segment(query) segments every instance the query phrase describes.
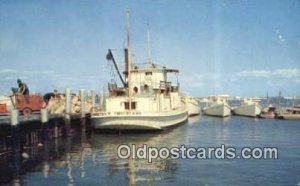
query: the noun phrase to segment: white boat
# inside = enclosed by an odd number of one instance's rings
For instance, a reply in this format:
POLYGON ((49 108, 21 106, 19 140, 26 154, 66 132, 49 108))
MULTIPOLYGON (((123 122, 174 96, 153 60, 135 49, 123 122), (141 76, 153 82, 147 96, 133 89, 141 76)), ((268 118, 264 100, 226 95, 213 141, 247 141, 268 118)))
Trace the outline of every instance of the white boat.
MULTIPOLYGON (((174 73, 178 75, 179 71, 175 69, 171 69, 152 63, 149 50, 148 51, 148 59, 146 64, 133 64, 132 61, 129 32, 129 24, 127 18, 127 47, 125 50, 125 81, 120 73, 110 50, 107 59, 111 59, 114 63, 116 69, 123 84, 123 87, 119 87, 114 83, 108 85, 108 94, 104 96, 102 102, 103 102, 102 107, 94 108, 92 110, 91 116, 92 126, 97 129, 122 130, 160 130, 177 125, 186 121, 188 117, 188 113, 186 105, 181 100, 179 89, 179 84, 173 85, 168 79, 168 73, 174 73)), ((149 36, 148 38, 148 47, 149 45, 149 36)))
POLYGON ((279 112, 277 116, 278 119, 294 120, 300 120, 300 107, 292 106, 294 107, 291 107, 285 108, 280 111, 279 112))
POLYGON ((286 113, 280 115, 279 114, 278 119, 293 120, 300 120, 300 114, 286 113))
POLYGON ((274 119, 276 116, 276 107, 271 104, 268 104, 267 106, 263 108, 259 116, 260 118, 267 119, 274 119))
POLYGON ((215 96, 217 97, 212 97, 212 104, 211 102, 209 106, 203 108, 203 111, 205 115, 215 116, 222 117, 226 117, 231 115, 231 108, 228 104, 227 101, 228 99, 224 97, 220 96, 215 96))
POLYGON ((188 113, 189 116, 195 116, 200 114, 201 110, 200 106, 197 100, 193 98, 186 96, 184 97, 183 98, 183 102, 187 105, 188 113))
POLYGON ((232 110, 235 115, 238 115, 252 117, 257 117, 261 112, 261 106, 257 103, 259 102, 254 101, 251 99, 245 99, 239 104, 241 105, 237 107, 232 110))

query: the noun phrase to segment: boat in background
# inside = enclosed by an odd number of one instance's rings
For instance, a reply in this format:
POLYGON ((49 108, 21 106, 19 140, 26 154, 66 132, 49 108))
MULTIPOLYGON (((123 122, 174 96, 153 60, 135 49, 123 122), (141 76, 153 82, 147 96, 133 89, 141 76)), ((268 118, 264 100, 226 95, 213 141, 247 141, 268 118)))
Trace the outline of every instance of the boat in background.
MULTIPOLYGON (((266 105, 261 111, 261 112, 258 117, 260 118, 267 119, 274 119, 276 118, 278 109, 274 106, 271 103, 271 101, 269 97, 268 93, 267 91, 266 101, 266 105)), ((279 97, 281 93, 279 91, 279 97)))
POLYGON ((300 120, 300 107, 293 106, 295 107, 288 107, 281 110, 281 112, 279 112, 276 118, 280 119, 293 120, 300 120))
POLYGON ((257 101, 252 101, 254 100, 250 98, 246 98, 241 101, 240 106, 237 107, 232 110, 235 115, 245 116, 250 117, 257 117, 261 112, 261 107, 257 101))
POLYGON ((201 110, 200 106, 197 100, 194 98, 188 96, 184 96, 182 99, 183 102, 187 105, 188 113, 189 116, 195 116, 200 114, 201 110))
POLYGON ((278 119, 295 120, 300 120, 300 108, 299 106, 295 106, 295 99, 296 97, 294 96, 290 98, 292 101, 292 106, 290 107, 281 107, 281 91, 279 91, 278 102, 278 108, 275 112, 275 118, 278 119))
POLYGON ((203 112, 205 115, 221 117, 226 117, 231 115, 231 108, 228 104, 228 100, 229 96, 214 96, 209 98, 210 101, 211 99, 211 103, 207 106, 203 108, 203 112))
POLYGON ((261 113, 259 114, 259 118, 268 119, 274 119, 276 116, 276 111, 277 111, 276 107, 271 104, 269 104, 269 105, 262 109, 261 113))

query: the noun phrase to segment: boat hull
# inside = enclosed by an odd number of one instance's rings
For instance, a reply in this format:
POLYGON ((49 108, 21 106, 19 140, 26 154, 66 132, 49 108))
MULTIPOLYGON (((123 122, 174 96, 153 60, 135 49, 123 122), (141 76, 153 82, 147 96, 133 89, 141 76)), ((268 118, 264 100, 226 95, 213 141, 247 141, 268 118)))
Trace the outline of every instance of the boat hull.
POLYGON ((230 106, 229 106, 226 104, 220 104, 216 105, 204 108, 203 111, 205 115, 221 117, 226 117, 231 115, 231 110, 230 106))
POLYGON ((169 113, 170 112, 156 114, 132 115, 122 115, 96 116, 92 116, 91 121, 92 121, 92 125, 95 129, 116 130, 163 130, 163 129, 175 126, 187 120, 188 116, 188 111, 183 111, 185 112, 169 113))
POLYGON ((276 117, 275 113, 261 113, 259 116, 259 118, 266 119, 274 119, 276 117))
POLYGON ((300 120, 300 114, 281 114, 277 117, 280 119, 293 120, 300 120))
POLYGON ((261 112, 261 108, 257 105, 243 105, 238 107, 234 109, 233 108, 233 113, 236 115, 251 117, 257 117, 261 112))
POLYGON ((199 115, 201 111, 200 106, 199 106, 196 104, 192 102, 188 102, 187 105, 188 111, 188 115, 190 116, 194 116, 199 115))

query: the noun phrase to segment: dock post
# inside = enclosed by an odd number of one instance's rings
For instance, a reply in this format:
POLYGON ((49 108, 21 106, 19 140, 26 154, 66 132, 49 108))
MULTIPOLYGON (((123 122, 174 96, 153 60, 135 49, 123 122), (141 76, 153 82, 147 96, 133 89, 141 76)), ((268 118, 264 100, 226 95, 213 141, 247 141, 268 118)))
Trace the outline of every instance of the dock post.
POLYGON ((96 103, 96 94, 94 90, 91 90, 91 100, 92 108, 95 107, 96 103))
POLYGON ((91 99, 92 109, 91 109, 89 114, 87 115, 86 116, 86 121, 85 119, 86 125, 86 133, 90 135, 92 131, 91 122, 91 115, 94 107, 96 107, 96 92, 93 90, 91 90, 91 99))
POLYGON ((86 123, 85 116, 86 118, 85 109, 86 111, 85 104, 86 99, 85 90, 83 89, 81 89, 79 93, 80 97, 80 101, 81 105, 80 104, 81 110, 80 108, 81 112, 81 128, 84 133, 86 129, 86 123))
POLYGON ((42 131, 42 139, 44 143, 48 141, 49 139, 49 117, 47 109, 41 109, 40 113, 41 115, 42 131))
POLYGON ((41 122, 44 123, 48 123, 49 119, 49 115, 47 109, 41 109, 40 114, 41 112, 41 122))
POLYGON ((65 97, 66 95, 65 102, 65 127, 66 135, 68 136, 70 135, 71 123, 71 89, 67 88, 65 91, 65 97))
POLYGON ((10 113, 11 130, 12 140, 12 148, 14 153, 19 153, 21 149, 20 140, 20 136, 19 119, 19 111, 15 109, 12 109, 10 113))
POLYGON ((104 108, 104 93, 100 93, 100 107, 102 111, 104 108))

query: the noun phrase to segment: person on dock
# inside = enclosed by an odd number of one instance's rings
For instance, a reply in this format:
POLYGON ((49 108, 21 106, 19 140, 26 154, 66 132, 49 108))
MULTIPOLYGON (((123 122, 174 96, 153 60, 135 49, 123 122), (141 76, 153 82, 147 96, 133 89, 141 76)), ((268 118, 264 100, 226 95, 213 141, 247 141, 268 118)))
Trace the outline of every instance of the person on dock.
POLYGON ((59 94, 57 90, 52 91, 54 92, 46 93, 43 97, 44 101, 46 104, 46 108, 50 114, 62 114, 64 111, 65 105, 64 96, 60 94, 59 94))
POLYGON ((18 93, 22 95, 29 95, 29 90, 27 85, 25 84, 27 83, 22 82, 19 78, 17 81, 19 89, 18 87, 18 93))
POLYGON ((17 80, 18 86, 18 94, 23 95, 27 104, 29 104, 29 89, 27 85, 19 79, 17 80))
POLYGON ((49 99, 59 99, 60 97, 58 94, 58 92, 55 88, 53 92, 46 93, 43 97, 43 99, 48 106, 48 102, 51 100, 49 99))

